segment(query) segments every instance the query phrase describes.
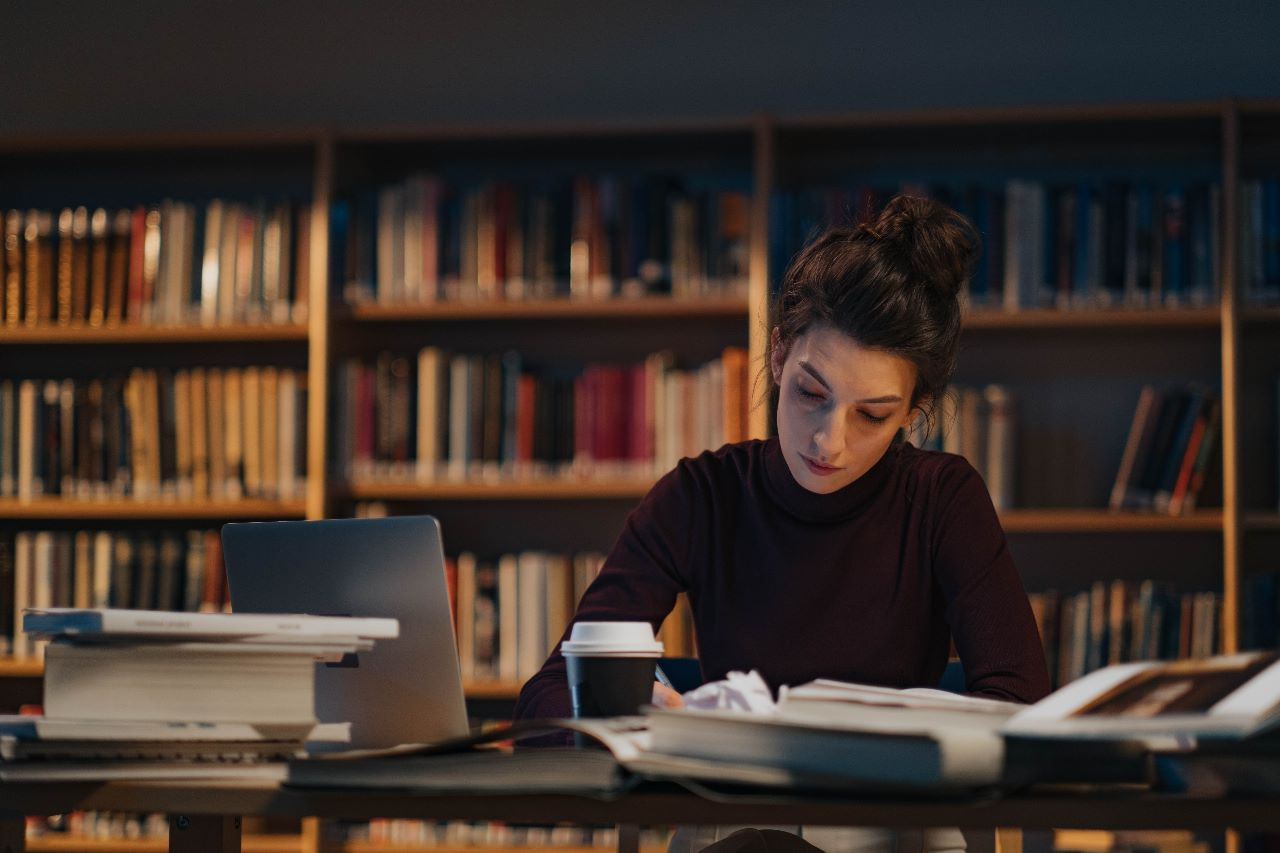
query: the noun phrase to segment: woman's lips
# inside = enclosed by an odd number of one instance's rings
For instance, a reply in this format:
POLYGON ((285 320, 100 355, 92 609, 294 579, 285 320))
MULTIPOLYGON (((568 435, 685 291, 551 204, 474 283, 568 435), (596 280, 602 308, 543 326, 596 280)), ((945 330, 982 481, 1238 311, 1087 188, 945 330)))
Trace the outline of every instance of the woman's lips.
POLYGON ((818 476, 828 476, 833 474, 840 470, 839 468, 822 464, 802 454, 801 457, 811 472, 818 476))

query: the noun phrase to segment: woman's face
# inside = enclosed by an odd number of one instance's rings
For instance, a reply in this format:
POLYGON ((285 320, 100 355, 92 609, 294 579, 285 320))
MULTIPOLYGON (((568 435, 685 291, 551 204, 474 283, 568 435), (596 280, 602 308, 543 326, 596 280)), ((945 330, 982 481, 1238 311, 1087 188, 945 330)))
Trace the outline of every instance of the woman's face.
POLYGON ((818 494, 832 493, 857 480, 883 456, 900 428, 908 424, 916 413, 910 404, 916 378, 915 366, 903 357, 863 346, 847 335, 827 325, 819 325, 799 336, 785 354, 778 351, 778 331, 774 330, 771 370, 779 391, 777 421, 780 446, 792 475, 801 486, 818 494))

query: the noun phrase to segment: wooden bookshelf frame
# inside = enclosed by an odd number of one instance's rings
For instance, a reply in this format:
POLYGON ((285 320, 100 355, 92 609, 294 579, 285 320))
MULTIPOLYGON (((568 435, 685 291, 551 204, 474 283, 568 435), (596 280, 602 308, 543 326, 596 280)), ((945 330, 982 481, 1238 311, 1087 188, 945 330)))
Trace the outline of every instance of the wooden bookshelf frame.
POLYGON ((505 321, 549 319, 584 320, 614 318, 633 320, 684 318, 732 318, 748 316, 749 305, 747 297, 685 298, 649 296, 636 298, 584 299, 474 300, 392 304, 357 304, 334 315, 336 320, 367 322, 505 321))
POLYGON ((461 500, 640 500, 654 484, 654 479, 535 479, 485 482, 441 482, 428 484, 410 483, 353 483, 345 488, 345 496, 352 500, 412 501, 461 500))
POLYGON ((44 497, 26 501, 10 498, 0 499, 0 519, 132 521, 186 520, 209 521, 245 519, 300 518, 305 517, 305 504, 302 500, 278 501, 257 499, 192 501, 138 500, 127 498, 108 500, 87 500, 53 497, 44 497))
POLYGON ((68 325, 8 326, 0 327, 0 345, 34 345, 158 344, 251 343, 276 342, 305 342, 310 334, 307 324, 243 324, 204 326, 188 325, 146 325, 138 323, 94 326, 80 324, 68 325))

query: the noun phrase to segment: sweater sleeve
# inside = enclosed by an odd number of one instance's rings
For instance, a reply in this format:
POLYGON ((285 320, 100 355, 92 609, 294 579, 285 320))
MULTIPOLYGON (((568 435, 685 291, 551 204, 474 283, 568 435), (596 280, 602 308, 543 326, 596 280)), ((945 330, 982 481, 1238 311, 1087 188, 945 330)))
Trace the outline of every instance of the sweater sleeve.
POLYGON ((988 490, 978 473, 967 463, 959 459, 939 473, 940 512, 934 537, 934 573, 946 599, 946 616, 965 671, 968 692, 992 698, 1031 703, 1050 693, 1050 683, 1037 626, 988 490))
POLYGON ((698 525, 705 524, 705 512, 700 512, 694 496, 694 479, 687 459, 657 482, 627 519, 598 576, 586 590, 572 622, 538 673, 523 686, 514 713, 515 719, 572 716, 565 661, 560 652, 560 643, 570 635, 572 624, 581 621, 649 621, 656 631, 673 607, 678 594, 688 588, 685 572, 698 525))

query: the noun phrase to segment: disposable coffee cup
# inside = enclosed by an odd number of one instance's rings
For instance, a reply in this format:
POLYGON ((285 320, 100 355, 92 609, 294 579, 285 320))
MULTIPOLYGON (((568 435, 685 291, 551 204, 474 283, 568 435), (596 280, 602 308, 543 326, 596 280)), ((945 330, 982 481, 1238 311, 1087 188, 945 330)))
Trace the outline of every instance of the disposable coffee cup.
POLYGON ((648 622, 578 622, 574 626, 569 639, 562 643, 561 651, 566 661, 574 717, 603 717, 635 715, 640 707, 651 702, 656 663, 663 651, 663 644, 655 639, 652 627, 648 622))

